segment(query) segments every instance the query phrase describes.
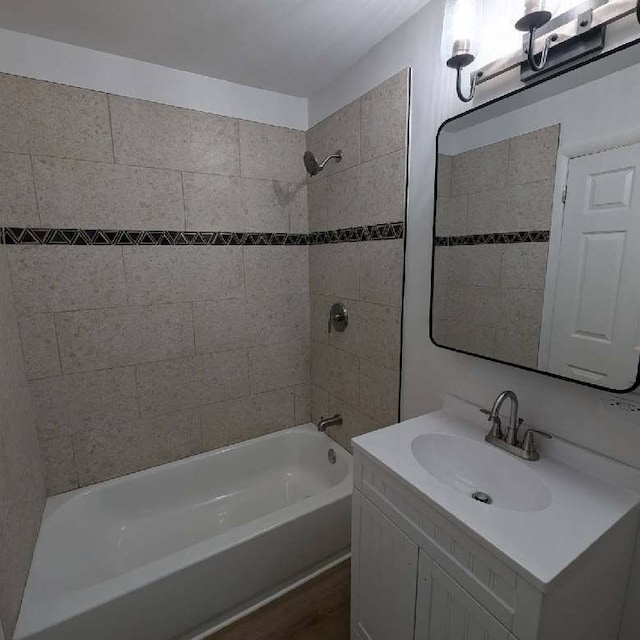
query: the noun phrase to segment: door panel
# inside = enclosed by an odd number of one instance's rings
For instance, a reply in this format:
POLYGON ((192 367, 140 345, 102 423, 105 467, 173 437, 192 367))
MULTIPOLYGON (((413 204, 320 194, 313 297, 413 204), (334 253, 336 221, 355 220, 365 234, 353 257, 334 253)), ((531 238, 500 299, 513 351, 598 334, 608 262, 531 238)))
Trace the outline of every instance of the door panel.
POLYGON ((559 260, 558 277, 553 310, 549 359, 549 371, 616 389, 627 389, 635 383, 638 364, 638 336, 640 325, 640 252, 640 189, 638 184, 640 165, 640 145, 636 144, 570 160, 559 260))

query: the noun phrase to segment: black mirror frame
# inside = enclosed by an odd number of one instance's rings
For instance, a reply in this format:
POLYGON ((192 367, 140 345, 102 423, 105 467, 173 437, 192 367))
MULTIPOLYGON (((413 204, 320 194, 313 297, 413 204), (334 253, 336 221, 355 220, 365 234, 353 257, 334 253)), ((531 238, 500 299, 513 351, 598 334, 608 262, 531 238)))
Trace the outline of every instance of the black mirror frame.
MULTIPOLYGON (((436 223, 437 195, 439 140, 440 135, 445 126, 470 114, 512 97, 559 76, 565 75, 577 69, 635 46, 640 46, 640 38, 615 48, 596 57, 574 64, 567 68, 545 76, 537 81, 533 81, 524 86, 474 107, 445 120, 439 127, 436 135, 435 156, 434 192, 433 211, 431 274, 431 282, 429 320, 429 336, 431 343, 437 347, 453 352, 471 356, 479 359, 504 365, 545 376, 613 394, 624 394, 634 392, 640 385, 640 357, 638 364, 635 383, 629 388, 621 390, 613 389, 569 378, 565 376, 520 365, 439 344, 433 336, 433 318, 435 273, 436 223)), ((640 0, 638 4, 639 19, 640 21, 640 0)))

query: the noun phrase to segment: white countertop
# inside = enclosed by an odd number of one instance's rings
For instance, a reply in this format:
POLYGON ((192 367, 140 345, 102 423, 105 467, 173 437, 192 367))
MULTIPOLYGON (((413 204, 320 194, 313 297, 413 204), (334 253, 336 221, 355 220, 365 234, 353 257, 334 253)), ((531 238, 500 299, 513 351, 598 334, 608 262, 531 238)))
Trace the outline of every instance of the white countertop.
POLYGON ((555 578, 617 522, 640 504, 640 471, 558 439, 540 444, 541 460, 534 462, 527 462, 501 452, 534 474, 548 487, 552 494, 551 504, 543 510, 531 512, 511 511, 473 501, 466 495, 444 483, 424 469, 413 456, 411 446, 413 439, 421 434, 440 433, 462 436, 483 443, 488 427, 487 421, 474 406, 456 398, 448 397, 445 409, 358 437, 353 441, 355 453, 361 452, 375 459, 396 477, 426 497, 427 501, 542 590, 546 591, 555 578))

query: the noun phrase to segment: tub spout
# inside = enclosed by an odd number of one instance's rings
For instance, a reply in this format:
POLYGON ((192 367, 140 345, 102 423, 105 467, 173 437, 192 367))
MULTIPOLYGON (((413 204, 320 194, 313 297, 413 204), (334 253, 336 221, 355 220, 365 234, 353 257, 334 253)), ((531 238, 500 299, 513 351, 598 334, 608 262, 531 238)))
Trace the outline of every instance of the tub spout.
POLYGON ((325 432, 329 427, 333 426, 342 425, 343 420, 340 414, 337 414, 330 418, 321 418, 317 425, 318 431, 325 432))

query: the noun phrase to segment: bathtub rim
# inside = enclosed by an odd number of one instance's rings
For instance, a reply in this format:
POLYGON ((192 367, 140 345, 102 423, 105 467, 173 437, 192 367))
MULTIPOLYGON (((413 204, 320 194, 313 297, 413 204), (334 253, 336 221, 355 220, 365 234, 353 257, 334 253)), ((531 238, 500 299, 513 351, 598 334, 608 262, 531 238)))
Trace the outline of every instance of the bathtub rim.
MULTIPOLYGON (((308 423, 275 432, 161 465, 108 480, 52 497, 47 500, 42 520, 41 532, 49 520, 64 506, 78 498, 110 486, 130 482, 132 478, 152 475, 169 467, 173 468, 233 450, 238 450, 259 442, 285 437, 291 434, 304 433, 313 435, 324 444, 334 449, 347 465, 347 473, 341 481, 327 490, 262 516, 210 538, 180 549, 146 564, 90 586, 67 590, 59 595, 46 592, 33 586, 28 578, 15 631, 15 640, 34 634, 131 593, 181 570, 185 570, 214 555, 222 553, 319 509, 351 497, 353 482, 353 460, 349 452, 326 434, 318 432, 316 425, 308 423)), ((35 566, 39 551, 38 537, 31 568, 35 566)), ((345 549, 335 551, 343 557, 345 549)), ((247 614, 241 612, 237 618, 247 614)))

